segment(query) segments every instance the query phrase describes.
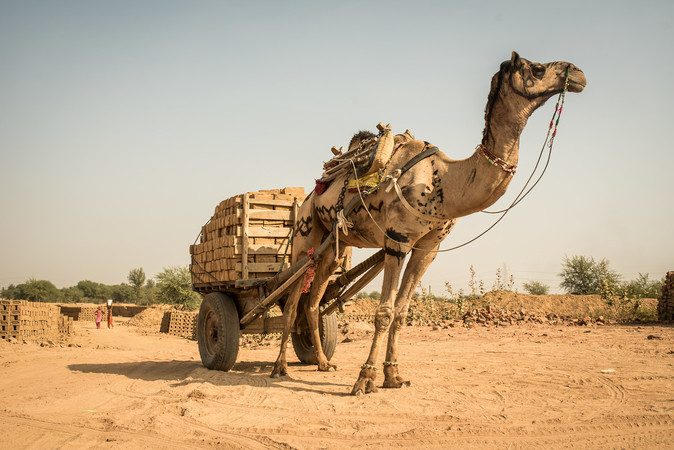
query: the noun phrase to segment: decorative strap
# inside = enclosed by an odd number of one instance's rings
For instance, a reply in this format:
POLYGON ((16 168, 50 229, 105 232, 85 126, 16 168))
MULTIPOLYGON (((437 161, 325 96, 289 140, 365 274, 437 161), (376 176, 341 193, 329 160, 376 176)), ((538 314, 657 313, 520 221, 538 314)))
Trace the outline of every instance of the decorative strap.
POLYGON ((384 361, 383 364, 385 367, 390 366, 398 366, 398 362, 384 361))
POLYGON ((435 146, 428 146, 425 150, 415 156, 406 163, 400 170, 400 176, 409 170, 415 165, 422 160, 438 152, 439 148, 435 146))
POLYGON ((377 367, 373 366, 374 365, 370 365, 366 363, 361 366, 361 369, 367 369, 375 371, 377 371, 377 367))
POLYGON ((483 144, 478 145, 478 149, 492 165, 499 167, 504 171, 512 176, 514 175, 517 170, 517 164, 510 164, 506 161, 494 155, 486 149, 483 144))
POLYGON ((415 216, 423 220, 435 222, 446 222, 449 220, 444 218, 440 218, 428 215, 421 212, 412 207, 409 203, 404 197, 402 193, 401 189, 397 181, 397 177, 393 177, 392 180, 393 185, 398 196, 401 202, 406 209, 415 216))

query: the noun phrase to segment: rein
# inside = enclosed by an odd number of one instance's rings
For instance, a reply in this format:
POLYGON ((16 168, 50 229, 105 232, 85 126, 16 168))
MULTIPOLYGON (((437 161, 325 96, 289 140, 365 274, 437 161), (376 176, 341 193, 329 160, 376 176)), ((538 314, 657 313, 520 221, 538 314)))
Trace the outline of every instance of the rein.
POLYGON ((539 153, 538 159, 532 172, 524 186, 511 205, 504 210, 496 211, 480 211, 487 214, 494 214, 505 213, 515 206, 527 196, 540 181, 547 170, 551 157, 554 140, 556 136, 560 119, 564 104, 566 94, 568 87, 569 70, 567 67, 563 91, 559 94, 544 142, 539 153), (540 163, 547 143, 548 153, 545 165, 540 175, 530 188, 526 190, 534 175, 540 163))

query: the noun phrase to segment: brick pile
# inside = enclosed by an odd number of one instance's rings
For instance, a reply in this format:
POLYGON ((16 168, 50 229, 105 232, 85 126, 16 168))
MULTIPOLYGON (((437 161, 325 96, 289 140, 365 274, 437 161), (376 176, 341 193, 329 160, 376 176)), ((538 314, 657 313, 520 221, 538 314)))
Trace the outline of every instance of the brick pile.
POLYGON ((658 301, 658 319, 661 321, 674 321, 674 271, 671 271, 666 274, 665 282, 662 289, 662 294, 658 301))
POLYGON ((183 337, 194 340, 196 340, 196 332, 198 316, 198 312, 193 312, 171 311, 168 328, 168 334, 183 337))
POLYGON ((289 239, 293 227, 295 212, 305 197, 304 188, 293 188, 287 187, 279 190, 266 190, 238 195, 223 201, 217 206, 211 219, 202 229, 200 243, 190 246, 192 283, 196 286, 212 283, 272 277, 289 261, 291 250, 289 239))
MULTIPOLYGON (((91 321, 91 322, 95 321, 95 313, 98 308, 97 306, 82 306, 78 315, 77 321, 91 321)), ((107 317, 107 313, 103 307, 104 311, 104 316, 107 317)))
POLYGON ((13 340, 40 343, 46 343, 56 341, 72 332, 72 318, 61 315, 58 306, 50 303, 39 303, 22 300, 0 300, 0 339, 9 341, 13 340))

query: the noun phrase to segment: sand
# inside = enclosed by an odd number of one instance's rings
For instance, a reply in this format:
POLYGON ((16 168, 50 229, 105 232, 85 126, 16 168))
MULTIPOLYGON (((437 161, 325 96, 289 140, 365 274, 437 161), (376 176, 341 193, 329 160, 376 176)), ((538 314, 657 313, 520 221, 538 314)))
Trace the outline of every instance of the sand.
POLYGON ((304 449, 333 448, 667 448, 674 440, 674 328, 667 325, 618 325, 586 327, 538 325, 437 329, 429 327, 407 327, 401 339, 400 373, 412 381, 412 386, 404 389, 381 389, 375 394, 357 397, 348 395, 370 346, 368 329, 358 325, 340 339, 333 361, 339 366, 338 372, 320 373, 312 366, 300 365, 290 349, 290 377, 272 379, 268 377, 277 353, 277 345, 241 348, 236 366, 228 373, 207 370, 201 365, 196 342, 122 324, 130 319, 119 318, 115 329, 96 329, 93 323, 76 323, 76 333, 68 344, 46 348, 31 344, 0 343, 0 448, 24 449, 78 448, 297 448, 304 449))

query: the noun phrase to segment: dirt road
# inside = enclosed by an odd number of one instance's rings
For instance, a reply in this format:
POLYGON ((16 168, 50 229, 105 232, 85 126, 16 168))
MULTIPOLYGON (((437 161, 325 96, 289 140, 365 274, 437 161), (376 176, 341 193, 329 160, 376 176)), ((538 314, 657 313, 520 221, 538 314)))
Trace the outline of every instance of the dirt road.
POLYGON ((412 387, 357 397, 348 394, 369 348, 369 338, 355 335, 338 345, 333 361, 340 367, 336 373, 320 373, 291 359, 291 377, 272 379, 268 376, 277 352, 276 345, 241 349, 236 367, 228 374, 202 368, 195 342, 119 324, 112 330, 95 328, 94 323, 77 323, 71 347, 0 343, 0 448, 161 448, 212 447, 257 449, 268 448, 616 448, 664 448, 674 443, 674 329, 670 326, 625 326, 581 327, 534 325, 493 328, 449 328, 407 327, 401 339, 401 373, 412 380, 412 387))

